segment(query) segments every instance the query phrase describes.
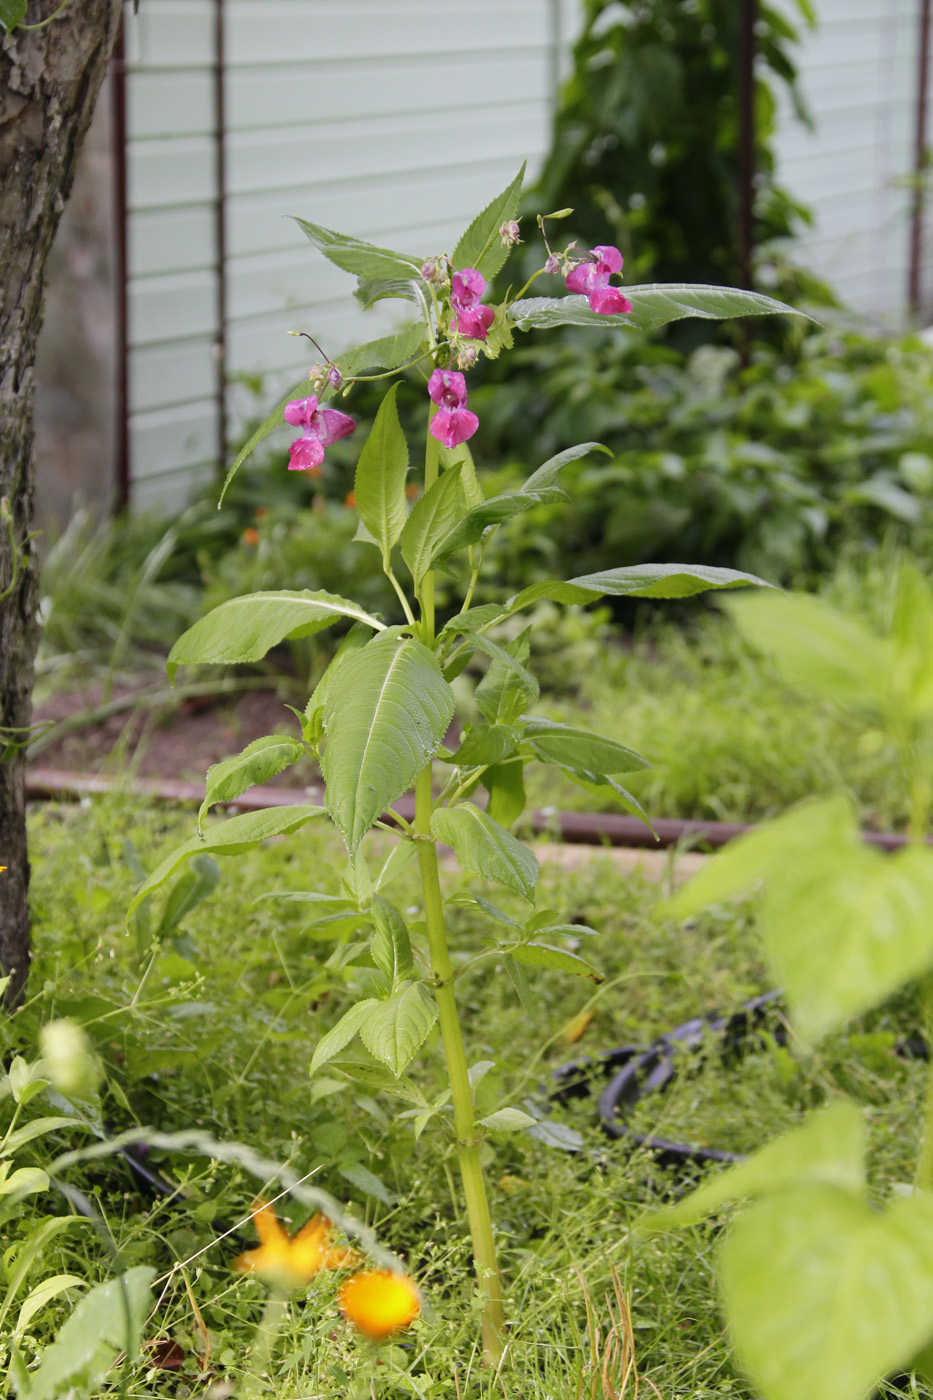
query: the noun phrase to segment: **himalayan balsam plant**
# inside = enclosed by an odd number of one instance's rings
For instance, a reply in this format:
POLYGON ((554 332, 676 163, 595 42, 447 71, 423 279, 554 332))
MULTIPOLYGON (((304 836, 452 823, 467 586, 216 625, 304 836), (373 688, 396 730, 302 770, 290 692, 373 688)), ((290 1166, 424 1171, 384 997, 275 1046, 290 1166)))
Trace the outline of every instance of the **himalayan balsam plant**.
POLYGON ((348 855, 341 896, 290 892, 314 911, 317 934, 334 936, 339 966, 351 968, 364 994, 317 1044, 311 1074, 361 1040, 368 1076, 404 1102, 416 1134, 432 1119, 447 1133, 457 1155, 482 1296, 484 1354, 494 1361, 505 1346, 503 1292, 479 1147, 485 1134, 526 1128, 533 1120, 512 1107, 478 1119, 457 1009, 456 982, 468 969, 453 963, 435 843, 451 846, 464 873, 507 888, 528 905, 528 919, 513 918, 478 892, 465 896, 488 918, 493 957, 528 1004, 530 971, 544 967, 572 975, 599 976, 589 963, 563 946, 568 930, 556 911, 534 911, 538 866, 535 856, 510 830, 526 805, 522 771, 531 761, 549 765, 590 791, 615 794, 627 809, 642 812, 617 779, 647 765, 639 755, 612 740, 531 713, 539 696, 526 632, 510 642, 496 640, 496 626, 543 598, 576 605, 608 596, 671 598, 761 582, 728 569, 653 564, 534 584, 498 603, 472 606, 489 540, 502 523, 545 502, 566 500, 558 480, 565 464, 602 448, 594 442, 569 447, 533 472, 518 491, 486 498, 468 442, 482 443, 481 423, 469 406, 468 372, 481 355, 497 357, 512 346, 514 335, 565 325, 650 329, 687 315, 714 319, 787 311, 779 302, 748 292, 705 286, 615 286, 623 259, 616 248, 552 250, 545 225, 568 211, 539 218, 543 266, 517 294, 482 300, 516 242, 523 170, 471 224, 450 253, 425 257, 383 249, 298 219, 315 248, 359 281, 355 296, 365 305, 397 297, 418 312, 394 332, 314 367, 262 424, 233 463, 227 481, 260 440, 284 422, 301 431, 290 447, 289 470, 316 474, 330 444, 355 430, 353 418, 326 405, 362 376, 392 379, 414 369, 425 381, 424 491, 409 509, 410 454, 396 411, 396 384, 389 386, 360 454, 353 485, 362 548, 376 549, 399 602, 396 618, 372 617, 355 602, 323 591, 268 591, 224 602, 182 636, 169 654, 170 677, 182 665, 254 663, 279 643, 339 624, 351 626, 303 711, 300 735, 264 737, 209 771, 198 833, 165 860, 138 891, 130 912, 196 853, 234 854, 328 815, 343 836, 348 855), (326 807, 303 804, 246 814, 200 829, 205 813, 309 754, 319 758, 326 786, 326 807), (477 652, 490 662, 475 697, 481 717, 448 746, 456 709, 451 683, 477 652), (405 1071, 438 1022, 449 1088, 431 1103, 405 1071), (412 928, 385 895, 388 880, 416 858, 422 883, 423 922, 412 928), (400 843, 374 880, 364 850, 373 827, 391 830, 400 843), (435 614, 435 576, 438 570, 462 583, 462 606, 448 617, 435 614), (544 274, 570 295, 526 297, 530 285, 544 274), (391 807, 414 785, 414 819, 391 807))

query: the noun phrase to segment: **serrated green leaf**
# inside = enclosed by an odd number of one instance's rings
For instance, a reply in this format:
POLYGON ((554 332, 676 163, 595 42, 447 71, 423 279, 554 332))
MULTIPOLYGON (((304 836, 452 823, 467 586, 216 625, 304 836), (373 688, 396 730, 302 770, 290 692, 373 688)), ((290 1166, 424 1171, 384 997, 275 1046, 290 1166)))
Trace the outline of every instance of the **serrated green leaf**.
POLYGON ((533 853, 502 826, 469 802, 452 807, 438 809, 432 816, 432 832, 438 840, 452 847, 462 868, 511 889, 533 905, 538 872, 538 863, 533 853))
POLYGON ((320 1067, 332 1059, 351 1042, 359 1032, 366 1019, 380 1003, 376 999, 370 998, 356 1003, 348 1009, 341 1018, 321 1039, 316 1046, 310 1065, 309 1074, 314 1075, 320 1067))
POLYGON ((666 564, 644 564, 579 576, 567 581, 548 581, 531 585, 510 599, 508 605, 511 613, 545 597, 563 603, 586 603, 604 596, 626 596, 660 598, 681 598, 712 589, 727 589, 750 586, 771 587, 767 582, 755 576, 730 569, 696 565, 666 564))
POLYGON ((135 910, 150 893, 163 885, 188 858, 199 854, 230 855, 241 854, 273 836, 291 834, 309 821, 324 814, 325 808, 317 806, 296 804, 276 808, 244 813, 228 819, 211 828, 202 836, 196 836, 183 843, 159 864, 136 893, 127 910, 126 918, 127 922, 135 910))
POLYGON ((614 740, 541 717, 532 717, 525 722, 523 737, 541 761, 604 775, 641 770, 652 766, 641 755, 614 740))
POLYGON ((29 1376, 28 1400, 61 1400, 64 1396, 87 1395, 96 1390, 121 1351, 133 1359, 137 1355, 142 1328, 151 1303, 150 1284, 157 1270, 148 1266, 138 1266, 127 1271, 123 1276, 92 1288, 78 1304, 51 1344, 43 1352, 40 1367, 29 1376))
POLYGON ((330 261, 343 270, 362 278, 399 278, 408 280, 420 275, 420 269, 425 259, 381 248, 350 236, 326 228, 296 216, 292 217, 309 239, 330 261))
POLYGON ((440 543, 451 531, 464 509, 462 489, 460 483, 462 464, 458 464, 443 472, 435 483, 415 504, 401 533, 400 544, 402 555, 411 572, 415 586, 419 591, 440 543))
POLYGON ((361 1038, 365 1046, 376 1059, 387 1066, 395 1076, 401 1076, 434 1025, 438 1014, 437 1004, 432 994, 422 982, 412 982, 404 985, 385 1000, 376 1003, 360 1029, 361 1038))
POLYGON ((376 966, 386 975, 393 990, 402 982, 414 977, 415 970, 408 930, 402 915, 396 907, 377 894, 373 900, 371 909, 374 925, 374 931, 370 946, 371 955, 376 966))
POLYGON ((800 804, 778 819, 742 837, 719 854, 664 907, 674 918, 681 918, 763 882, 759 922, 779 983, 786 988, 792 1022, 804 1037, 818 1037, 888 997, 895 989, 933 967, 933 931, 928 912, 933 902, 933 850, 911 846, 888 856, 864 844, 848 801, 839 797, 800 804))
POLYGON ((374 883, 374 890, 378 892, 385 888, 395 880, 415 860, 417 853, 415 843, 405 840, 400 840, 392 850, 387 858, 374 883))
POLYGON ((733 1224, 720 1256, 720 1274, 726 1312, 739 1358, 763 1400, 861 1400, 888 1374, 905 1367, 933 1334, 933 1198, 923 1192, 897 1201, 881 1213, 864 1198, 827 1185, 801 1184, 770 1195, 747 1208, 733 1224))
POLYGON ((528 1017, 532 1017, 536 1014, 537 1008, 528 979, 523 967, 518 964, 509 956, 504 956, 503 964, 517 994, 523 1010, 528 1017))
POLYGON ((361 277, 353 293, 354 297, 364 309, 368 309, 380 301, 387 299, 402 299, 420 304, 420 299, 414 278, 361 277))
POLYGON ((282 640, 307 637, 344 619, 365 623, 376 631, 384 631, 384 624, 364 611, 358 604, 323 590, 277 590, 241 596, 219 605, 185 632, 172 647, 166 664, 170 683, 181 665, 212 664, 239 664, 258 660, 282 640))
POLYGON ((460 746, 447 761, 461 767, 499 764, 504 759, 512 756, 516 751, 521 730, 516 726, 494 724, 474 723, 466 725, 460 746))
POLYGON ((649 284, 622 288, 633 307, 632 313, 600 314, 591 309, 585 296, 572 295, 556 298, 528 298, 513 303, 509 309, 510 318, 519 330, 546 329, 563 325, 608 327, 613 326, 630 326, 646 331, 653 331, 671 322, 688 317, 717 320, 726 320, 754 315, 775 314, 805 315, 796 309, 763 294, 738 289, 703 285, 673 284, 649 284))
POLYGON ((527 799, 523 779, 523 764, 519 760, 487 766, 481 780, 490 797, 486 809, 490 817, 507 827, 513 824, 522 814, 527 803, 527 799))
POLYGON ((460 467, 460 481, 467 507, 472 508, 482 503, 484 497, 468 443, 462 443, 451 450, 441 445, 439 451, 440 461, 445 471, 460 467))
POLYGON ((639 1224, 639 1230, 650 1233, 692 1225, 729 1202, 774 1191, 800 1182, 821 1183, 855 1193, 864 1192, 866 1135, 862 1114, 850 1100, 840 1100, 809 1116, 802 1125, 774 1140, 746 1160, 716 1175, 671 1208, 654 1213, 639 1224))
MULTIPOLYGON (((526 629, 515 639, 501 648, 495 643, 490 644, 506 655, 494 657, 491 667, 477 687, 475 694, 476 704, 484 718, 491 724, 512 724, 529 704, 537 698, 539 691, 537 680, 524 668, 530 649, 530 629, 526 629)), ((473 633, 471 638, 479 644, 478 634, 473 633)), ((483 650, 489 640, 483 637, 483 650)))
POLYGON ((522 925, 495 905, 481 896, 472 894, 461 890, 449 898, 448 903, 458 907, 474 907, 479 909, 495 922, 521 932, 522 925))
POLYGON ((526 165, 524 161, 521 169, 507 187, 473 220, 456 245, 452 257, 454 269, 475 268, 488 280, 492 280, 508 258, 509 249, 503 246, 499 231, 502 224, 514 218, 519 206, 526 165))
POLYGON ((458 550, 479 542, 486 530, 522 513, 526 513, 540 505, 568 500, 566 493, 554 487, 526 490, 491 498, 470 509, 439 543, 434 558, 441 559, 458 550))
POLYGON ((520 1110, 511 1107, 507 1107, 495 1111, 478 1121, 480 1126, 490 1131, 512 1132, 525 1129, 534 1125, 536 1120, 520 1110))
POLYGON ((399 421, 396 402, 399 383, 395 383, 382 400, 370 433, 360 455, 355 473, 354 490, 356 505, 362 523, 380 549, 384 562, 388 566, 391 549, 401 535, 407 519, 405 484, 409 463, 408 447, 399 421))
POLYGON ((209 767, 206 774, 205 797, 198 812, 198 828, 200 832, 204 816, 212 805, 234 799, 253 786, 264 783, 307 755, 304 745, 290 736, 268 735, 255 740, 237 755, 209 767))
POLYGON ((625 810, 643 822, 657 839, 657 834, 648 815, 635 797, 610 776, 572 768, 552 762, 551 766, 555 767, 582 789, 601 798, 609 798, 616 801, 625 810))
POLYGON ((348 1182, 366 1195, 378 1200, 388 1207, 394 1205, 397 1199, 377 1176, 358 1162, 345 1162, 338 1165, 338 1172, 348 1182))
POLYGON ((604 980, 603 975, 584 959, 571 952, 538 942, 530 942, 511 949, 511 956, 519 963, 544 967, 569 973, 576 976, 588 977, 598 983, 604 980))
POLYGON ((322 764, 326 787, 328 809, 351 854, 390 802, 406 791, 440 746, 453 715, 453 697, 434 655, 418 641, 379 638, 349 659, 333 686, 325 706, 324 719, 327 741, 322 764))
POLYGON ((520 489, 523 492, 536 492, 550 488, 555 484, 560 472, 564 466, 595 451, 601 452, 609 456, 613 455, 609 448, 597 442, 587 442, 571 447, 552 457, 527 478, 520 489))
MULTIPOLYGON (((425 335, 424 322, 420 321, 406 323, 392 333, 355 347, 341 355, 334 362, 346 379, 367 369, 394 369, 415 355, 425 335)), ((251 453, 271 432, 285 424, 284 411, 289 402, 309 396, 309 383, 306 376, 288 392, 253 433, 236 456, 226 476, 218 503, 218 508, 222 505, 225 494, 236 473, 251 453)), ((336 392, 328 385, 317 396, 321 407, 330 400, 336 392)))

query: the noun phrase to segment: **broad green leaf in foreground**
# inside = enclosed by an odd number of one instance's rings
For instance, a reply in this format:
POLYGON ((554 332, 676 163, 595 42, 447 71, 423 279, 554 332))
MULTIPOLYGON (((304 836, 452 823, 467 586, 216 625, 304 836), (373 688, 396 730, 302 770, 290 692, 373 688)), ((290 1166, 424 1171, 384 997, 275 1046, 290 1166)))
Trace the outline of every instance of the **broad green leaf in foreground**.
POLYGON ((351 856, 389 803, 406 791, 440 746, 453 715, 453 696, 432 653, 418 641, 390 636, 375 640, 347 660, 330 691, 324 707, 324 725, 327 738, 322 767, 325 780, 327 809, 341 832, 351 856))
POLYGON ((933 1197, 924 1193, 898 1200, 882 1213, 862 1197, 829 1185, 805 1184, 787 1188, 751 1205, 733 1224, 721 1254, 720 1273, 726 1312, 739 1358, 764 1400, 863 1400, 884 1375, 906 1367, 933 1334, 933 1197))
POLYGON ((268 735, 255 740, 237 755, 210 766, 207 771, 205 797, 198 812, 198 828, 200 832, 203 819, 210 807, 219 802, 231 801, 253 786, 264 783, 304 757, 307 752, 302 743, 292 737, 283 735, 268 735))
POLYGON ((391 549, 402 533, 407 517, 405 482, 409 464, 407 443, 399 421, 396 404, 397 382, 382 399, 371 430, 359 457, 354 480, 354 496, 361 521, 371 537, 380 548, 385 566, 388 566, 391 549))
POLYGON ((933 904, 933 850, 912 846, 888 856, 870 847, 861 838, 852 809, 843 797, 805 803, 729 845, 665 905, 666 913, 680 919, 761 883, 760 926, 778 981, 786 990, 792 1020, 804 1037, 820 1036, 883 1000, 904 983, 933 967, 933 926, 928 913, 933 904))
POLYGON ((509 317, 519 330, 544 329, 564 325, 597 326, 604 330, 611 326, 632 326, 645 331, 653 331, 671 322, 688 317, 717 320, 765 314, 803 314, 792 307, 765 295, 745 290, 704 285, 674 284, 647 284, 621 288, 633 307, 633 311, 609 316, 592 311, 585 296, 571 295, 555 298, 529 298, 514 302, 509 309, 509 317))
POLYGON ((43 1352, 39 1369, 29 1374, 27 1400, 61 1400, 67 1396, 83 1396, 95 1393, 121 1351, 134 1358, 138 1351, 142 1328, 152 1301, 150 1286, 156 1270, 147 1266, 136 1266, 120 1277, 96 1286, 80 1301, 51 1344, 43 1352))
POLYGON ((547 763, 554 762, 572 768, 586 770, 603 775, 611 775, 648 768, 651 764, 639 754, 614 740, 541 717, 532 717, 524 725, 524 738, 531 746, 538 758, 547 763))
POLYGON ((627 596, 661 598, 681 598, 709 590, 728 589, 750 586, 772 587, 765 581, 753 575, 729 569, 698 565, 670 564, 643 564, 579 576, 567 581, 544 581, 525 588, 509 600, 508 608, 511 613, 545 597, 563 603, 586 603, 604 596, 627 596))
MULTIPOLYGON (((369 369, 390 369, 398 367, 415 355, 425 334, 424 324, 420 320, 407 323, 394 332, 349 350, 335 360, 345 379, 369 369)), ((312 389, 306 376, 293 387, 252 434, 235 458, 226 476, 218 504, 219 509, 233 477, 255 448, 275 429, 284 425, 284 410, 289 402, 309 396, 312 389)), ((334 396, 335 391, 327 386, 317 396, 321 406, 334 396)))
POLYGON ((127 911, 127 921, 147 896, 166 882, 189 857, 204 853, 224 856, 239 854, 251 849, 270 837, 292 833, 311 820, 324 814, 324 808, 305 804, 286 806, 239 814, 209 829, 201 836, 193 837, 178 847, 156 867, 136 893, 127 911))
POLYGON ((507 830, 471 803, 463 803, 449 808, 441 808, 432 815, 432 832, 438 840, 452 847, 462 868, 513 890, 534 905, 539 863, 533 853, 507 830))
POLYGON ((433 485, 415 504, 401 534, 400 542, 402 555, 411 572, 416 590, 420 589, 440 543, 449 533, 462 513, 463 501, 461 482, 462 465, 458 463, 454 467, 444 471, 433 485))
POLYGON ((383 630, 384 624, 367 613, 356 603, 325 591, 299 591, 277 590, 241 596, 219 605, 185 632, 172 647, 167 663, 167 673, 171 683, 179 666, 201 664, 238 664, 259 660, 273 647, 287 638, 307 637, 344 619, 365 623, 376 630, 383 630))
POLYGON ((651 1232, 683 1227, 696 1223, 726 1203, 776 1190, 795 1183, 808 1182, 834 1186, 855 1193, 863 1193, 865 1186, 865 1131, 862 1115, 854 1104, 847 1100, 839 1100, 823 1110, 811 1114, 802 1125, 774 1140, 745 1161, 717 1174, 671 1208, 653 1214, 639 1224, 640 1231, 651 1232))
POLYGON ((434 997, 423 982, 408 982, 385 1000, 376 1003, 360 1028, 360 1035, 364 1045, 376 1059, 385 1064, 396 1077, 401 1076, 429 1033, 437 1018, 438 1008, 434 997))
POLYGON ((333 263, 343 270, 362 278, 419 278, 423 258, 382 248, 313 223, 296 216, 295 221, 313 244, 333 263))
POLYGON ((518 174, 510 183, 471 223, 458 242, 452 255, 454 269, 475 268, 488 280, 492 279, 505 263, 509 250, 503 246, 499 233, 502 224, 514 218, 519 206, 526 164, 524 161, 518 174))

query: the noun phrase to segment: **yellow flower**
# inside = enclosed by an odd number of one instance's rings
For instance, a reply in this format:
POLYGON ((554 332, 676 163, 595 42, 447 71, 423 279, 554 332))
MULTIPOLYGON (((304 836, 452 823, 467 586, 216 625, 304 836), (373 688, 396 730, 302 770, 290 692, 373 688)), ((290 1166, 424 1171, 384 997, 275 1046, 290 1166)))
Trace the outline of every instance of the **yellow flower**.
POLYGON ((409 1326, 419 1314, 421 1305, 419 1291, 411 1278, 385 1270, 359 1272, 345 1282, 340 1289, 339 1301, 341 1309, 347 1319, 369 1339, 376 1342, 384 1340, 397 1330, 409 1326))
POLYGON ((261 1246, 238 1257, 233 1266, 237 1272, 253 1272, 278 1285, 292 1289, 308 1282, 324 1268, 336 1269, 355 1266, 361 1262, 362 1256, 352 1248, 334 1249, 329 1247, 334 1234, 334 1227, 323 1214, 318 1213, 291 1238, 279 1222, 271 1205, 259 1200, 253 1208, 252 1214, 261 1246))

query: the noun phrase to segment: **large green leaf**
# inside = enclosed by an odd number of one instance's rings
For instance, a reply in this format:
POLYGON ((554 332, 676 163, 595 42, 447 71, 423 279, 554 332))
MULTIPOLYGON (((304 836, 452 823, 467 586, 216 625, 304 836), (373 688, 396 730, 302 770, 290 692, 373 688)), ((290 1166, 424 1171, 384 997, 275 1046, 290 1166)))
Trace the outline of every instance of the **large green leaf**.
POLYGON ((360 455, 355 473, 354 490, 356 506, 362 522, 382 553, 384 564, 388 566, 391 549, 401 535, 407 519, 405 480, 409 465, 408 446, 399 421, 396 403, 398 383, 394 383, 382 400, 370 433, 360 455))
POLYGON ((568 500, 566 493, 556 487, 546 487, 534 490, 526 489, 528 483, 521 491, 491 498, 472 508, 439 543, 434 556, 439 559, 480 540, 487 529, 517 515, 528 512, 541 504, 548 504, 568 500))
POLYGON ((536 942, 528 942, 510 950, 511 956, 519 963, 544 967, 569 973, 576 976, 588 977, 597 982, 603 981, 604 977, 588 962, 574 953, 549 945, 536 942))
POLYGON ((486 810, 489 816, 505 827, 511 826, 522 814, 527 804, 527 798, 523 778, 523 763, 517 760, 487 766, 481 780, 489 795, 489 799, 486 810))
POLYGON ((409 982, 372 1008, 360 1028, 360 1034, 364 1045, 376 1059, 387 1066, 396 1077, 401 1076, 435 1023, 438 1013, 436 1000, 423 982, 409 982))
POLYGON ((609 448, 597 442, 586 442, 566 449, 552 457, 527 478, 520 489, 524 492, 535 492, 552 487, 555 483, 560 472, 564 466, 589 454, 594 451, 599 451, 609 456, 613 455, 609 448))
POLYGON ((167 663, 168 680, 172 681, 179 666, 201 664, 237 664, 259 660, 273 647, 286 638, 307 637, 344 619, 365 623, 377 631, 383 630, 384 624, 367 613, 356 603, 325 591, 299 591, 277 590, 246 595, 221 604, 183 633, 171 649, 167 663))
MULTIPOLYGON (((404 324, 392 333, 355 347, 341 355, 334 362, 346 379, 367 369, 391 369, 401 365, 416 353, 425 334, 424 323, 420 320, 404 324)), ((285 423, 284 410, 289 402, 309 396, 310 386, 306 376, 293 387, 252 434, 236 456, 226 476, 218 504, 218 509, 236 472, 257 446, 273 431, 285 423)), ((320 406, 333 397, 335 391, 327 386, 317 395, 320 406)))
POLYGON ((593 601, 603 596, 628 596, 672 599, 690 596, 708 590, 728 589, 749 586, 772 587, 763 580, 753 575, 729 569, 698 565, 670 564, 643 564, 579 576, 567 581, 546 581, 529 586, 509 600, 508 609, 513 612, 545 597, 563 603, 583 603, 593 601))
POLYGON ((463 495, 460 481, 462 466, 459 462, 455 467, 443 472, 431 488, 416 502, 402 531, 400 542, 402 555, 411 572, 415 586, 419 591, 440 543, 449 533, 463 512, 463 495))
POLYGON ((862 841, 852 809, 843 797, 801 804, 771 823, 730 844, 668 902, 667 911, 680 919, 762 882, 760 926, 779 981, 785 987, 794 1024, 804 1036, 815 1037, 843 1024, 845 1020, 884 1000, 901 985, 933 967, 933 925, 928 914, 933 902, 933 850, 912 846, 887 856, 862 841))
POLYGON ((883 1376, 906 1366, 933 1335, 933 1196, 922 1194, 896 1201, 883 1213, 863 1198, 829 1185, 806 1184, 788 1188, 753 1204, 734 1222, 721 1255, 720 1270, 726 1311, 739 1358, 764 1400, 863 1400, 883 1376))
POLYGON ((203 834, 190 839, 177 848, 156 867, 136 893, 127 911, 127 921, 147 896, 166 882, 188 858, 199 854, 230 855, 240 854, 256 846, 270 837, 292 833, 311 820, 324 814, 325 808, 306 804, 285 806, 244 813, 233 817, 209 829, 203 834))
POLYGON ((622 288, 633 307, 632 313, 600 314, 591 309, 585 296, 572 295, 556 298, 528 298, 513 303, 509 309, 509 318, 520 330, 543 329, 565 325, 602 327, 628 325, 647 331, 653 331, 671 322, 688 317, 721 320, 776 313, 803 315, 792 307, 762 294, 738 289, 703 285, 673 284, 651 284, 622 288))
POLYGON ((39 1369, 30 1373, 27 1400, 61 1400, 65 1397, 84 1397, 96 1392, 121 1351, 134 1358, 138 1352, 142 1328, 152 1302, 150 1284, 157 1270, 148 1266, 136 1266, 120 1277, 96 1286, 80 1301, 51 1344, 44 1349, 39 1369))
POLYGON ((488 280, 492 279, 505 263, 509 250, 503 246, 499 231, 502 224, 514 218, 519 206, 526 165, 524 161, 521 169, 507 187, 473 220, 456 245, 452 257, 454 269, 475 268, 488 280))
POLYGON ((413 977, 415 970, 408 930, 401 914, 396 907, 377 894, 372 902, 372 915, 375 927, 370 946, 371 955, 377 968, 384 973, 393 989, 397 988, 399 983, 413 977))
POLYGON ((209 767, 206 775, 205 796, 198 813, 198 828, 200 832, 204 816, 213 804, 233 800, 254 785, 264 783, 304 757, 307 751, 300 741, 286 735, 267 735, 254 741, 238 754, 209 767))
POLYGON ((453 715, 453 697, 433 654, 418 641, 391 636, 377 639, 350 657, 331 688, 324 707, 324 724, 327 740, 323 761, 328 809, 352 856, 362 839, 390 802, 406 791, 440 746, 453 715))
POLYGON ((294 215, 296 222, 309 239, 330 261, 343 270, 362 278, 397 278, 410 279, 419 275, 424 258, 381 248, 350 236, 326 228, 294 215))
POLYGON ((726 1203, 750 1196, 757 1196, 801 1182, 828 1184, 854 1193, 861 1193, 865 1186, 865 1130, 862 1114, 850 1100, 839 1100, 825 1109, 810 1115, 802 1125, 772 1141, 748 1159, 716 1175, 671 1208, 653 1214, 639 1224, 639 1229, 648 1233, 693 1225, 726 1203))
POLYGON ((432 832, 438 840, 452 847, 462 868, 513 890, 534 905, 538 863, 533 853, 507 830, 471 803, 463 803, 453 807, 437 809, 432 817, 432 832))
POLYGON ((314 1075, 320 1067, 340 1053, 360 1031, 369 1016, 380 1004, 376 998, 368 998, 354 1004, 328 1032, 323 1036, 316 1046, 310 1066, 309 1074, 314 1075))
POLYGON ((541 717, 533 717, 525 722, 524 739, 529 742, 537 757, 548 764, 552 762, 572 768, 591 771, 601 775, 611 775, 648 768, 651 764, 639 754, 614 740, 541 717))

